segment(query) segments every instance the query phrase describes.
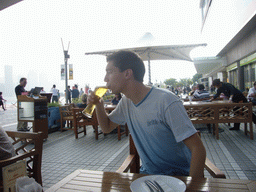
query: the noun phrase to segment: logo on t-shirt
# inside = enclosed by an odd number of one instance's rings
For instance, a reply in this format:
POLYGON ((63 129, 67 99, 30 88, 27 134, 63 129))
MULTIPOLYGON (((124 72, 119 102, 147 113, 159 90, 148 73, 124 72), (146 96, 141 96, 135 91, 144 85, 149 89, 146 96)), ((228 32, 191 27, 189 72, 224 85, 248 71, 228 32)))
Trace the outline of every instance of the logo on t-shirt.
POLYGON ((162 120, 155 119, 153 120, 147 121, 147 126, 157 125, 160 124, 164 124, 162 120))

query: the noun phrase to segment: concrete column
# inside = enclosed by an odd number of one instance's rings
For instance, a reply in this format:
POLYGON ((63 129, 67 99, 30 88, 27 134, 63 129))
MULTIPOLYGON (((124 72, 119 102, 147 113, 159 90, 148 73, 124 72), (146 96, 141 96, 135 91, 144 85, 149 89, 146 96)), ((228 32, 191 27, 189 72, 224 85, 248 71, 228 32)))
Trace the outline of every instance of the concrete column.
POLYGON ((249 64, 249 74, 248 72, 249 76, 249 83, 250 81, 249 87, 252 87, 253 86, 253 82, 254 80, 252 78, 252 64, 249 64))
POLYGON ((238 61, 237 64, 237 68, 238 72, 237 70, 237 75, 238 89, 242 91, 244 90, 244 72, 243 67, 240 66, 240 61, 238 61))

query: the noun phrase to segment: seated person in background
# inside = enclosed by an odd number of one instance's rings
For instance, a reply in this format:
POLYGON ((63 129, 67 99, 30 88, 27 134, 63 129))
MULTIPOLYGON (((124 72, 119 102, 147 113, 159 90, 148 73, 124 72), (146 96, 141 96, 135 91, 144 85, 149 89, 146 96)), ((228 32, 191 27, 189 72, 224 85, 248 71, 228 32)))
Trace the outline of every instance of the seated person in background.
POLYGON ((209 92, 205 90, 205 88, 203 84, 198 84, 196 88, 198 89, 194 92, 194 95, 193 93, 194 98, 199 99, 210 98, 210 96, 209 92))
POLYGON ((116 94, 115 95, 115 96, 113 100, 111 101, 112 105, 117 105, 121 99, 122 97, 120 93, 116 94))
POLYGON ((197 86, 194 85, 192 88, 192 90, 187 94, 190 96, 192 96, 196 90, 197 86))
MULTIPOLYGON (((217 94, 212 98, 209 100, 211 101, 219 97, 222 92, 227 98, 229 98, 229 102, 240 103, 246 103, 248 102, 246 98, 242 93, 241 91, 240 91, 231 84, 229 83, 221 82, 220 79, 217 79, 213 80, 213 85, 216 89, 217 87, 217 94)), ((232 128, 229 129, 231 130, 239 130, 240 124, 241 123, 234 123, 234 127, 232 128)), ((256 123, 256 117, 253 113, 253 117, 252 118, 254 123, 256 123)))
MULTIPOLYGON (((4 160, 12 157, 15 156, 15 151, 13 146, 8 136, 2 127, 0 125, 0 160, 4 160)), ((0 172, 0 180, 2 180, 2 169, 0 172)))
POLYGON ((253 87, 249 89, 248 96, 247 94, 247 99, 253 103, 254 104, 256 104, 256 82, 254 82, 253 87))
POLYGON ((81 97, 82 103, 78 103, 77 106, 79 108, 86 108, 87 104, 87 94, 83 94, 81 97))

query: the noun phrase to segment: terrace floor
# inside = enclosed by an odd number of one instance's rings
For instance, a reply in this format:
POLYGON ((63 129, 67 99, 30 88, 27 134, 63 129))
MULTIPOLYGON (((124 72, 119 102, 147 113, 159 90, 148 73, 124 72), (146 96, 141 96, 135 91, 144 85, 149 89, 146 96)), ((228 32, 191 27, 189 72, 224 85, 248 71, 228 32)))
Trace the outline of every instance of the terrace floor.
MULTIPOLYGON (((78 169, 96 170, 105 171, 116 171, 128 155, 129 149, 128 136, 127 138, 124 134, 119 142, 117 138, 117 134, 100 135, 98 140, 95 139, 92 127, 87 127, 87 136, 80 135, 78 139, 76 139, 72 130, 63 132, 57 131, 49 134, 48 139, 44 143, 43 149, 42 172, 43 184, 44 190, 46 190, 59 181, 71 173, 78 169)), ((225 124, 220 124, 220 139, 216 140, 212 134, 208 132, 204 125, 197 125, 196 128, 201 128, 201 137, 207 151, 207 157, 220 169, 225 173, 228 179, 243 179, 256 180, 256 139, 251 140, 246 136, 244 135, 243 124, 241 124, 241 131, 229 131, 229 127, 225 124)), ((0 125, 6 130, 16 130, 17 122, 17 110, 15 106, 9 104, 6 111, 0 110, 0 125)), ((255 124, 254 127, 254 137, 256 137, 255 130, 255 124)), ((210 177, 206 171, 205 173, 206 177, 210 177)))

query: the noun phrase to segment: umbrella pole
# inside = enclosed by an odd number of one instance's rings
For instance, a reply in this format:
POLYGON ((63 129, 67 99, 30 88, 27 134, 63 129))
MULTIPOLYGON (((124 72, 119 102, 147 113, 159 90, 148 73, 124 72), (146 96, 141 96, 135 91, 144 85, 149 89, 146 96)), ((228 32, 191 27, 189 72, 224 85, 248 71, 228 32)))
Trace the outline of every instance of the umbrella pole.
POLYGON ((149 80, 148 84, 151 85, 152 84, 151 81, 151 75, 150 62, 150 54, 148 51, 148 70, 149 80))

